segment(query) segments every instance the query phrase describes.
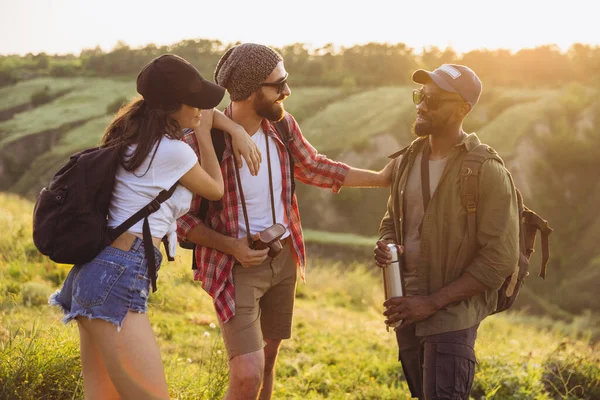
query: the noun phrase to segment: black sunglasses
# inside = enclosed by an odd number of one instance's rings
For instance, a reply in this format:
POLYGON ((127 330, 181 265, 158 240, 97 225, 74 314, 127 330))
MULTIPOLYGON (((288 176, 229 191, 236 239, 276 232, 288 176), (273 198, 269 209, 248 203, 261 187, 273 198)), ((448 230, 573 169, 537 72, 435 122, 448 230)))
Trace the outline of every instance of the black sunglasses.
POLYGON ((419 90, 413 90, 413 104, 418 105, 425 101, 427 108, 432 111, 436 110, 440 108, 443 102, 464 102, 464 100, 460 99, 445 97, 441 94, 437 93, 429 94, 424 93, 419 90))
POLYGON ((277 94, 281 94, 287 84, 288 75, 286 72, 286 75, 280 80, 276 82, 267 82, 261 83, 261 86, 266 86, 275 87, 277 90, 277 94))

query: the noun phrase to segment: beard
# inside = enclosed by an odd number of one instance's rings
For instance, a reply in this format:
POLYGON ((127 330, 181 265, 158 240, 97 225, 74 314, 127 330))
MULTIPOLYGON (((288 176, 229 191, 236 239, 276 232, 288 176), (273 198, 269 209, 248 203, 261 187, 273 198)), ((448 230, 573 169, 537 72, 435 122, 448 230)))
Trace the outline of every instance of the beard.
MULTIPOLYGON (((254 109, 257 114, 262 117, 274 122, 280 121, 285 116, 285 110, 282 102, 278 103, 272 102, 266 99, 260 90, 254 102, 254 109)), ((276 100, 278 101, 285 98, 285 96, 282 96, 276 100)))
POLYGON ((412 126, 412 132, 415 136, 420 137, 425 137, 430 135, 432 131, 433 126, 432 122, 429 120, 425 122, 419 122, 415 121, 412 126))
POLYGON ((412 128, 412 132, 415 136, 419 137, 436 136, 442 134, 449 129, 452 122, 452 113, 445 118, 446 119, 435 118, 420 116, 424 121, 417 122, 417 120, 413 123, 412 128))

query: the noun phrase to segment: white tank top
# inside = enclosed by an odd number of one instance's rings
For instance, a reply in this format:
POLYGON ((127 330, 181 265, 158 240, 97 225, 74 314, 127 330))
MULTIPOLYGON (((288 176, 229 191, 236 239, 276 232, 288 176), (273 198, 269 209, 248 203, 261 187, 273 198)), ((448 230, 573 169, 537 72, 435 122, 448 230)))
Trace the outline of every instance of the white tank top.
MULTIPOLYGON (((197 156, 190 146, 181 141, 163 137, 158 143, 158 149, 152 161, 153 149, 142 164, 133 172, 126 171, 122 166, 118 166, 108 217, 108 226, 113 228, 118 226, 154 199, 161 190, 167 190, 195 165, 198 160, 197 156)), ((177 244, 176 233, 176 220, 189 211, 192 198, 192 193, 182 185, 178 185, 172 196, 162 204, 159 210, 152 214, 148 218, 152 236, 159 238, 169 234, 170 249, 173 255, 177 244)), ((127 230, 133 233, 142 234, 143 219, 127 230)), ((131 145, 128 149, 127 154, 131 154, 137 145, 131 145)))

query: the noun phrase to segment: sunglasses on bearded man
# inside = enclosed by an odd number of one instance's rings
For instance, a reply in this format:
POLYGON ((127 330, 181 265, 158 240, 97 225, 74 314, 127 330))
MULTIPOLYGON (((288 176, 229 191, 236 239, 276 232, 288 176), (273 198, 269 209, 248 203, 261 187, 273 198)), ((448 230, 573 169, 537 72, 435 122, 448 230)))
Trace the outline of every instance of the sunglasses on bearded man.
POLYGON ((425 101, 427 107, 430 111, 434 111, 440 108, 443 102, 464 102, 464 100, 451 97, 444 96, 443 94, 439 93, 428 94, 424 93, 420 90, 415 89, 413 92, 413 104, 418 105, 425 101))
POLYGON ((286 74, 282 79, 276 82, 264 82, 259 85, 264 86, 275 87, 276 89, 278 94, 281 94, 287 84, 288 74, 286 74))

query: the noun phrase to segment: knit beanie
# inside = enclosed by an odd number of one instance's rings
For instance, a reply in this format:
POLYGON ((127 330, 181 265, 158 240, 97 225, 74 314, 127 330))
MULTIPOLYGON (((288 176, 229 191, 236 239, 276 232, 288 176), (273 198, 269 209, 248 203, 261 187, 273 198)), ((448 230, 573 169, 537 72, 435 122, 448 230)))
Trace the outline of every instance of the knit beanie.
POLYGON ((227 89, 229 93, 231 101, 241 101, 247 99, 254 91, 258 89, 275 68, 279 62, 283 60, 280 54, 267 46, 251 43, 244 43, 231 48, 224 53, 217 64, 214 75, 217 84, 227 89))

